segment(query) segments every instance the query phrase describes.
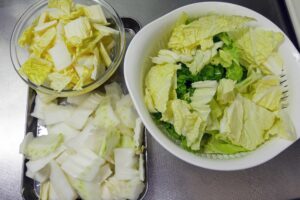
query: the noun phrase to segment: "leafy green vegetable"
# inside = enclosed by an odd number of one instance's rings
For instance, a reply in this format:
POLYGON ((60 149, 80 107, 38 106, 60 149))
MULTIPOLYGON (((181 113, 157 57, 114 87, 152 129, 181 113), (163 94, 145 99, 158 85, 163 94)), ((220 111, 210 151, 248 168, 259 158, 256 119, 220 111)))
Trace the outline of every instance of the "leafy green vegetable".
POLYGON ((67 14, 70 13, 73 2, 72 0, 48 0, 48 7, 51 8, 55 8, 59 9, 67 14))
POLYGON ((173 125, 171 123, 165 122, 160 120, 162 116, 162 114, 158 112, 156 113, 151 113, 152 117, 157 124, 162 128, 163 128, 163 131, 164 129, 166 134, 167 132, 168 137, 169 137, 178 144, 182 143, 181 142, 181 140, 184 136, 177 134, 175 130, 173 125))
POLYGON ((226 73, 226 78, 233 80, 238 81, 238 82, 242 80, 243 76, 243 68, 239 65, 235 63, 234 63, 229 67, 227 68, 226 73))
POLYGON ((259 105, 269 110, 274 111, 278 111, 281 107, 282 90, 280 85, 280 81, 279 77, 270 75, 264 77, 260 80, 254 85, 254 93, 252 99, 255 102, 259 105))
POLYGON ((111 55, 114 55, 112 51, 116 44, 115 40, 120 32, 109 26, 109 24, 100 5, 91 5, 87 6, 79 4, 73 3, 73 0, 48 0, 48 8, 44 11, 34 20, 30 26, 26 27, 18 40, 20 46, 27 49, 29 53, 29 59, 33 57, 49 62, 44 69, 36 69, 36 66, 30 66, 25 62, 24 64, 28 65, 26 70, 23 70, 23 75, 27 77, 32 82, 38 85, 43 85, 51 88, 57 91, 68 90, 81 90, 84 86, 89 84, 98 79, 110 65, 112 61, 111 55), (50 73, 48 65, 55 66, 50 69, 55 75, 62 74, 65 78, 56 79, 55 84, 49 83, 48 79, 53 79, 53 77, 47 77, 50 73), (79 65, 81 63, 88 63, 88 66, 79 65), (72 80, 66 84, 67 80, 72 80))
POLYGON ((232 144, 222 140, 218 139, 217 139, 215 135, 212 135, 208 140, 204 147, 204 152, 207 153, 227 154, 233 154, 241 152, 247 151, 245 148, 235 145, 232 144))
POLYGON ((235 85, 235 81, 228 79, 221 79, 218 86, 217 91, 217 100, 220 104, 224 104, 231 103, 235 98, 235 90, 234 92, 235 85))
POLYGON ((257 29, 251 28, 247 29, 244 29, 244 30, 233 33, 232 35, 235 40, 235 43, 239 49, 241 53, 240 54, 241 58, 245 63, 249 64, 253 64, 258 66, 267 60, 267 59, 271 54, 280 44, 283 41, 284 37, 282 33, 278 32, 269 31, 256 28, 257 29))
POLYGON ((217 66, 211 65, 206 65, 198 75, 197 73, 197 81, 214 80, 219 80, 225 77, 225 70, 222 66, 218 65, 217 66))
POLYGON ((180 99, 185 100, 189 102, 191 101, 190 98, 192 95, 195 89, 193 88, 192 87, 192 82, 196 81, 195 80, 195 77, 194 77, 186 66, 187 65, 181 64, 181 69, 177 70, 177 86, 176 90, 177 98, 180 99))
POLYGON ((34 160, 44 157, 55 151, 62 143, 64 139, 63 135, 61 134, 57 134, 59 135, 51 135, 41 136, 33 139, 29 142, 28 143, 25 149, 25 153, 26 157, 31 159, 34 160))
POLYGON ((152 58, 152 63, 157 64, 151 68, 145 79, 145 102, 155 121, 167 136, 188 151, 195 153, 202 152, 206 153, 231 154, 253 150, 273 136, 278 136, 283 138, 292 139, 294 131, 291 121, 288 117, 281 115, 281 100, 282 92, 279 82, 283 67, 283 63, 276 50, 283 40, 283 34, 243 25, 255 19, 238 16, 208 15, 197 19, 188 17, 184 12, 175 25, 168 43, 168 48, 160 50, 157 56, 152 58), (173 70, 165 72, 163 76, 152 71, 163 70, 167 64, 179 64, 182 68, 177 68, 175 76, 173 70), (161 90, 156 95, 153 90, 161 90), (165 87, 160 88, 163 82, 165 87))
POLYGON ((195 48, 199 45, 201 45, 202 41, 219 33, 224 32, 232 31, 236 29, 246 23, 254 19, 247 17, 236 16, 216 15, 207 15, 209 16, 204 16, 188 24, 182 24, 176 27, 173 31, 168 44, 169 48, 177 50, 185 49, 191 49, 195 48))
POLYGON ((176 76, 176 72, 179 67, 177 66, 179 65, 171 64, 166 64, 164 65, 157 65, 151 68, 146 77, 146 81, 145 85, 148 89, 149 94, 153 102, 153 104, 156 110, 163 113, 167 108, 166 109, 167 104, 172 88, 173 81, 176 76))
POLYGON ((206 51, 198 50, 196 52, 193 61, 189 64, 187 64, 188 67, 192 74, 194 75, 200 72, 203 68, 206 65, 211 61, 213 57, 217 55, 218 51, 217 50, 223 46, 223 42, 219 42, 214 44, 213 44, 211 49, 205 50, 206 51))
POLYGON ((20 69, 20 73, 26 75, 29 79, 32 82, 37 85, 42 85, 45 81, 47 78, 53 67, 52 63, 51 63, 46 60, 39 58, 35 57, 31 57, 22 65, 20 69))
POLYGON ((92 5, 90 6, 85 6, 83 7, 84 9, 85 14, 91 21, 102 24, 107 24, 107 21, 103 11, 100 5, 92 5))

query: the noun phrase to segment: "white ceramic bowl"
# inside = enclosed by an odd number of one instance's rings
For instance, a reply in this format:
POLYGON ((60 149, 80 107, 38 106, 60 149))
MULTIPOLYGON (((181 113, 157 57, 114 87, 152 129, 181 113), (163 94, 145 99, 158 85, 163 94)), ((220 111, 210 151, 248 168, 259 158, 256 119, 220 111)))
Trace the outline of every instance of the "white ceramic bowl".
MULTIPOLYGON (((179 158, 191 164, 205 168, 223 171, 244 169, 259 165, 271 159, 290 146, 293 142, 277 138, 273 139, 262 145, 257 149, 242 156, 221 156, 215 155, 210 157, 195 155, 181 148, 171 141, 156 125, 152 119, 144 103, 144 76, 151 66, 150 57, 155 56, 160 48, 166 47, 166 42, 169 38, 172 27, 182 12, 186 12, 190 16, 195 17, 211 13, 215 13, 229 15, 237 15, 253 17, 258 20, 253 25, 269 30, 279 31, 282 32, 275 24, 257 12, 241 6, 227 3, 215 2, 203 2, 188 5, 177 9, 163 16, 144 27, 134 38, 130 44, 125 57, 125 65, 124 72, 127 86, 137 111, 146 127, 155 139, 167 150, 179 158)), ((300 131, 300 123, 298 123, 300 110, 300 92, 296 92, 300 85, 300 57, 299 53, 286 35, 284 43, 280 46, 279 51, 284 60, 285 66, 287 70, 287 74, 289 89, 289 113, 295 126, 298 140, 300 131)))

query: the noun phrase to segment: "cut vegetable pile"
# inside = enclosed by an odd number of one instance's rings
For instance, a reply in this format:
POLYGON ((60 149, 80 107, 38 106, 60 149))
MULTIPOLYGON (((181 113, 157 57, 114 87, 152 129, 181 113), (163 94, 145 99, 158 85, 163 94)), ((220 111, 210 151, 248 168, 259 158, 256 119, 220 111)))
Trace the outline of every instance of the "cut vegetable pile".
POLYGON ((137 115, 129 95, 123 95, 121 88, 116 82, 105 86, 106 94, 92 93, 81 96, 67 98, 67 103, 61 104, 57 104, 57 100, 45 101, 47 99, 36 96, 35 106, 32 115, 38 119, 40 124, 44 124, 47 127, 48 135, 43 135, 35 138, 32 133, 28 133, 20 146, 20 152, 29 160, 26 164, 27 168, 26 176, 27 176, 41 183, 40 195, 41 199, 46 200, 50 199, 73 200, 79 197, 85 200, 106 200, 137 199, 144 188, 144 162, 142 140, 142 134, 143 126, 141 121, 137 115))
POLYGON ((176 23, 168 42, 166 49, 159 50, 157 56, 152 58, 153 65, 148 72, 145 78, 145 86, 144 97, 146 105, 158 126, 173 140, 183 148, 194 153, 205 153, 232 154, 254 150, 271 138, 278 137, 291 140, 295 140, 295 131, 287 113, 286 109, 282 109, 282 100, 288 89, 281 86, 283 74, 283 62, 278 54, 277 49, 284 40, 284 34, 247 25, 248 23, 256 20, 252 18, 239 16, 211 15, 203 16, 197 19, 190 19, 184 12, 176 23))
POLYGON ((98 79, 112 63, 111 55, 117 39, 120 36, 118 31, 110 27, 102 9, 99 4, 88 6, 73 3, 72 0, 48 0, 48 8, 44 10, 38 18, 34 20, 32 24, 24 30, 18 41, 19 45, 24 48, 26 47, 30 55, 28 59, 24 62, 19 70, 21 74, 25 76, 34 84, 38 86, 43 85, 57 91, 61 91, 67 89, 78 90, 98 79))

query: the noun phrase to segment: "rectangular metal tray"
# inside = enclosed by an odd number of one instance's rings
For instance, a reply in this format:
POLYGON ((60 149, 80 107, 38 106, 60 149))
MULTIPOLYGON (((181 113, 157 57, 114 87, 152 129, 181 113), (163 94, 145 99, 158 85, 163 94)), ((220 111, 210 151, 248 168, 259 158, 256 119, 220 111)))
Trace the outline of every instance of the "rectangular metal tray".
MULTIPOLYGON (((29 88, 28 93, 27 103, 26 122, 26 133, 31 132, 36 136, 38 136, 47 133, 46 127, 42 126, 38 121, 37 118, 32 117, 31 114, 34 108, 35 102, 36 93, 33 89, 29 88)), ((25 200, 39 200, 39 188, 40 184, 32 179, 27 177, 25 174, 27 169, 26 166, 27 159, 24 159, 23 165, 23 169, 21 190, 22 198, 25 200)), ((126 48, 137 32, 141 29, 141 26, 135 19, 123 17, 121 18, 125 28, 126 38, 126 48)), ((123 72, 123 60, 113 76, 103 85, 96 90, 103 90, 105 84, 113 82, 117 82, 121 85, 123 92, 127 94, 128 92, 125 82, 123 72)), ((143 144, 145 148, 144 153, 145 182, 144 180, 145 187, 143 191, 140 195, 138 199, 140 200, 144 198, 148 189, 148 175, 147 173, 148 169, 147 165, 148 161, 147 156, 147 144, 146 129, 144 129, 143 134, 143 144)))

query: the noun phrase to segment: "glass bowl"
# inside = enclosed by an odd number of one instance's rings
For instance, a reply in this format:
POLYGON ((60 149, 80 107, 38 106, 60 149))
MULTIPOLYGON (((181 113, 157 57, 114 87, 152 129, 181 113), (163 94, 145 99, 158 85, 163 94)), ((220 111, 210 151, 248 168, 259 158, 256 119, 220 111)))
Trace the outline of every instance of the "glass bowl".
POLYGON ((111 54, 112 62, 103 74, 96 80, 91 83, 86 85, 80 90, 76 90, 68 89, 58 92, 49 87, 42 85, 37 85, 31 82, 28 78, 18 72, 21 66, 29 57, 29 53, 26 48, 21 48, 18 44, 18 40, 21 35, 26 27, 27 27, 47 8, 48 2, 47 0, 42 0, 35 3, 28 8, 21 16, 14 27, 10 41, 10 54, 13 65, 15 70, 22 79, 30 87, 36 91, 49 95, 53 95, 59 97, 75 96, 83 94, 91 91, 95 89, 107 81, 113 74, 116 70, 120 64, 124 55, 126 46, 124 26, 121 19, 117 13, 112 6, 103 0, 74 0, 74 3, 77 3, 85 5, 91 5, 100 4, 107 19, 111 25, 109 25, 119 31, 119 34, 115 37, 116 44, 111 54))

